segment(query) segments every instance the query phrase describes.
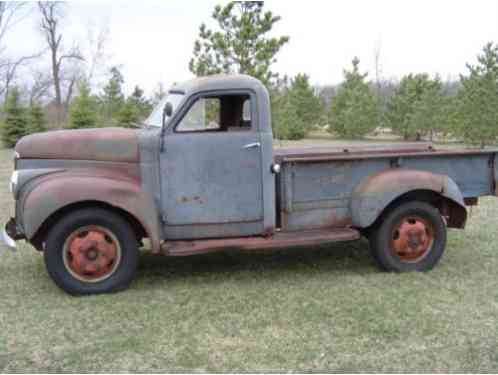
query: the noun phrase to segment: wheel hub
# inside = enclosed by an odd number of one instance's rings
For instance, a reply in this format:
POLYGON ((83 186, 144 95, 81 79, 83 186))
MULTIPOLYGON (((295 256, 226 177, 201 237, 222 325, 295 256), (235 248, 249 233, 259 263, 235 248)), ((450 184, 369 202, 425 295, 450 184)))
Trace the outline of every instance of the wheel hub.
POLYGON ((402 219, 395 227, 392 234, 391 247, 394 252, 402 261, 411 262, 415 262, 426 256, 431 250, 434 239, 434 232, 433 228, 427 220, 419 217, 408 217, 402 219))
POLYGON ((119 243, 115 237, 108 229, 98 226, 90 226, 81 228, 71 234, 66 241, 64 249, 64 263, 71 274, 80 280, 88 282, 95 282, 100 281, 110 276, 116 269, 120 259, 121 253, 121 249, 119 243))

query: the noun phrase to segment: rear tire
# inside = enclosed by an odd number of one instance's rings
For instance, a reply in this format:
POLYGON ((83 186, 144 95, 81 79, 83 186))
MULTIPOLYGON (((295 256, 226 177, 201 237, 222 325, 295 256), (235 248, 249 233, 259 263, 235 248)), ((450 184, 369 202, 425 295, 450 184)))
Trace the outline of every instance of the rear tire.
POLYGON ((414 201, 401 204, 385 214, 372 230, 369 238, 371 250, 374 258, 383 270, 396 272, 419 271, 426 271, 432 269, 438 262, 444 252, 446 244, 446 227, 438 209, 425 202, 414 201))
POLYGON ((44 253, 44 261, 49 275, 60 288, 72 295, 82 295, 115 292, 127 288, 134 276, 137 267, 139 254, 136 236, 132 227, 123 217, 111 211, 100 208, 86 208, 69 213, 57 222, 48 233, 44 253))

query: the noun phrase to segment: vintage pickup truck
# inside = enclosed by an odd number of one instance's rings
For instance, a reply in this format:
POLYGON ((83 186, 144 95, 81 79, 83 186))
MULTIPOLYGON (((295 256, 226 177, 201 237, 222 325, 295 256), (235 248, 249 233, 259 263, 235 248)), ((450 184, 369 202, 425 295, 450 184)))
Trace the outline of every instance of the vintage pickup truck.
POLYGON ((143 129, 109 128, 55 131, 25 136, 15 147, 15 167, 10 184, 15 203, 15 217, 8 222, 2 234, 4 243, 15 248, 15 240, 24 239, 43 253, 48 273, 59 287, 71 294, 87 294, 117 291, 128 286, 135 272, 143 239, 148 239, 152 252, 176 257, 226 249, 266 249, 356 240, 362 236, 367 237, 374 257, 382 269, 390 271, 423 271, 431 269, 442 256, 446 243, 446 227, 463 228, 467 217, 466 205, 476 205, 478 196, 496 195, 497 150, 465 149, 437 150, 427 145, 410 145, 368 149, 273 149, 269 94, 258 80, 244 75, 221 75, 196 79, 174 86, 146 121, 143 129))

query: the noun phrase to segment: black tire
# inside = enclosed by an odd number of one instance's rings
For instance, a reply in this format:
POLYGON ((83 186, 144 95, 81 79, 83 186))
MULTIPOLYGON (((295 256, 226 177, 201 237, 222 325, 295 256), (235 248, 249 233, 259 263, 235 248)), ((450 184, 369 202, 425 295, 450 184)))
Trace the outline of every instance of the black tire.
MULTIPOLYGON (((111 211, 100 208, 86 208, 71 212, 63 217, 52 227, 47 236, 44 254, 44 259, 47 271, 57 286, 72 295, 83 295, 116 292, 127 288, 134 276, 137 267, 139 255, 138 245, 135 233, 129 222, 119 215, 111 211), (89 227, 101 228, 112 236, 110 240, 113 246, 119 250, 119 260, 112 265, 112 274, 110 270, 102 281, 97 278, 92 281, 77 279, 83 277, 74 272, 68 264, 66 256, 67 241, 71 238, 76 238, 75 234, 79 230, 85 233, 84 229, 89 227)), ((110 237, 105 236, 106 240, 110 237)))
MULTIPOLYGON (((372 229, 369 237, 370 247, 374 258, 383 270, 394 272, 421 271, 426 271, 431 269, 436 265, 443 254, 446 246, 446 225, 438 209, 431 205, 424 202, 414 201, 401 204, 383 215, 372 229), (399 238, 400 229, 404 222, 413 225, 417 225, 416 229, 419 230, 421 223, 424 232, 428 232, 422 234, 424 240, 420 241, 415 240, 414 248, 419 249, 425 249, 417 252, 413 249, 413 253, 405 253, 399 249, 395 243, 399 238), (419 256, 412 259, 406 259, 412 256, 418 255, 421 251, 423 253, 419 256), (414 217, 421 222, 414 221, 414 217), (430 242, 430 246, 423 246, 430 242)), ((411 239, 412 232, 408 232, 409 236, 404 236, 411 239)), ((414 236, 418 239, 421 237, 414 236)))

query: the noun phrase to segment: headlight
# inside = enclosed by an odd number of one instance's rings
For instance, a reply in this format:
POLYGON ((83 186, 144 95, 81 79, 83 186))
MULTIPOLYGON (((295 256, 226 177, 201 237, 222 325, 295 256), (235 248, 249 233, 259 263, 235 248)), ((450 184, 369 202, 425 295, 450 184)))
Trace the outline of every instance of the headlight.
POLYGON ((14 163, 14 170, 18 169, 17 168, 17 163, 20 158, 20 154, 16 151, 14 153, 14 159, 13 157, 14 163))
POLYGON ((9 187, 10 192, 13 194, 15 193, 18 181, 18 171, 14 171, 11 176, 9 187))

